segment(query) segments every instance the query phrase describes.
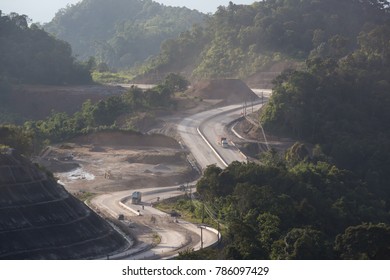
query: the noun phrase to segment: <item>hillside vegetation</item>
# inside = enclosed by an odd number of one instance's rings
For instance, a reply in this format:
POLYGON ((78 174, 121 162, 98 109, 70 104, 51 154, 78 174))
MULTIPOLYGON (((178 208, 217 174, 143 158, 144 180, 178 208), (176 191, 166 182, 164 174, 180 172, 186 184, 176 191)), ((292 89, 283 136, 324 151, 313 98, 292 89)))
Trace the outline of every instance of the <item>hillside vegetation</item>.
POLYGON ((22 118, 11 109, 18 106, 17 100, 15 102, 13 87, 21 84, 38 85, 59 85, 90 84, 92 81, 90 70, 92 66, 90 63, 80 63, 73 57, 70 45, 63 41, 58 40, 34 24, 29 25, 29 20, 27 16, 14 13, 7 15, 2 14, 0 10, 0 123, 14 122, 22 118))
MULTIPOLYGON (((264 165, 234 162, 224 170, 212 165, 206 169, 202 178, 197 185, 197 189, 207 206, 209 213, 214 213, 214 217, 224 225, 224 247, 217 255, 224 259, 390 259, 390 232, 388 206, 379 196, 373 195, 367 185, 352 173, 315 158, 306 161, 294 162, 295 158, 287 160, 269 152, 263 159, 264 165)), ((196 258, 198 254, 189 254, 183 258, 196 258)))
POLYGON ((84 0, 79 3, 60 10, 55 16, 52 21, 44 26, 46 30, 57 37, 70 43, 74 51, 83 61, 91 56, 95 57, 98 63, 105 63, 112 68, 129 68, 135 64, 143 61, 150 56, 158 53, 161 42, 167 39, 176 37, 179 33, 188 29, 194 24, 202 21, 205 15, 195 10, 190 10, 186 8, 168 7, 150 0, 115 0, 111 1, 99 0, 84 0))
POLYGON ((266 129, 280 135, 288 135, 308 142, 320 144, 322 150, 340 166, 353 171, 362 179, 366 181, 372 191, 386 199, 390 199, 390 190, 388 186, 390 170, 390 116, 389 112, 390 96, 390 23, 382 25, 372 26, 360 34, 358 40, 360 45, 359 49, 338 60, 337 55, 324 58, 318 57, 307 60, 307 71, 288 71, 282 74, 275 82, 274 93, 262 116, 262 120, 266 129))
MULTIPOLYGON (((180 258, 201 258, 214 257, 228 259, 390 259, 390 46, 390 2, 381 0, 266 0, 249 6, 231 4, 227 7, 220 7, 215 15, 207 19, 204 26, 197 26, 162 44, 161 53, 142 67, 144 77, 156 75, 172 71, 185 73, 193 78, 247 76, 266 69, 274 63, 292 60, 301 62, 301 68, 286 70, 274 81, 273 95, 261 113, 261 121, 267 133, 300 140, 283 154, 271 150, 260 156, 261 164, 234 162, 223 170, 213 165, 208 167, 197 184, 197 190, 202 203, 212 219, 218 220, 224 232, 223 245, 209 254, 188 251, 180 254, 180 258)), ((36 146, 63 141, 80 134, 98 130, 117 129, 119 117, 126 117, 121 128, 132 129, 132 118, 159 110, 175 110, 174 92, 184 92, 189 83, 179 75, 171 73, 160 85, 145 91, 133 86, 124 94, 110 97, 95 104, 85 102, 80 111, 71 115, 56 113, 44 120, 27 122, 21 127, 6 125, 0 128, 0 145, 16 147, 28 155, 36 150, 36 146)), ((17 30, 43 31, 25 25, 25 17, 1 17, 17 30)), ((206 211, 199 211, 190 199, 182 204, 196 215, 206 211)), ((3 77, 15 77, 9 65, 0 72, 3 77)), ((56 61, 58 67, 72 65, 56 61)), ((0 43, 0 47, 9 51, 20 47, 6 48, 0 43)), ((93 1, 82 1, 81 6, 93 1)), ((28 66, 20 64, 20 70, 28 66)), ((0 56, 5 62, 8 57, 0 56)))
POLYGON ((67 43, 56 39, 34 24, 29 27, 29 20, 27 16, 14 13, 7 15, 2 14, 0 10, 0 99, 6 89, 5 82, 14 83, 53 84, 79 84, 91 82, 91 76, 87 64, 82 64, 76 61, 72 54, 71 46, 67 43))
POLYGON ((387 19, 381 1, 329 0, 266 0, 249 5, 236 5, 231 2, 227 7, 220 6, 216 13, 202 26, 196 26, 190 30, 182 33, 178 38, 165 41, 162 45, 160 54, 148 62, 141 71, 141 77, 167 71, 182 72, 186 75, 195 78, 237 77, 243 78, 260 71, 269 71, 270 66, 278 62, 291 61, 304 61, 309 54, 315 54, 326 55, 330 52, 337 52, 340 57, 356 47, 356 36, 362 31, 364 26, 382 23, 387 19))
MULTIPOLYGON (((332 34, 317 47, 306 45, 299 46, 289 42, 272 47, 296 59, 302 56, 306 65, 300 70, 285 70, 274 82, 273 93, 260 118, 266 131, 278 136, 295 138, 312 145, 306 145, 298 142, 283 154, 272 150, 260 156, 261 164, 235 162, 223 170, 215 166, 208 167, 197 184, 197 189, 208 210, 208 214, 224 225, 224 248, 208 254, 214 258, 233 259, 390 259, 390 176, 390 115, 388 109, 390 105, 390 16, 389 1, 332 1, 266 1, 263 3, 294 3, 303 16, 305 11, 304 3, 323 4, 324 12, 338 8, 345 13, 345 23, 340 30, 349 30, 349 34, 332 34), (356 14, 348 13, 342 7, 355 7, 356 14), (328 3, 333 3, 334 7, 328 7, 328 3)), ((208 257, 202 253, 184 252, 179 256, 184 259, 208 257)), ((328 21, 323 18, 323 28, 328 21)), ((314 31, 317 25, 309 25, 314 31)), ((301 29, 300 36, 305 35, 301 29)))

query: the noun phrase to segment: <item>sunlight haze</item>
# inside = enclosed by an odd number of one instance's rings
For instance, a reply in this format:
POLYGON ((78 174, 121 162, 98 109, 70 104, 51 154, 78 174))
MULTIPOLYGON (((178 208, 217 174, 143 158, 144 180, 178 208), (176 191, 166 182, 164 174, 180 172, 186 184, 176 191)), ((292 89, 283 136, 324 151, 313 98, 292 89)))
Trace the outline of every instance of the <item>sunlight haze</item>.
MULTIPOLYGON (((45 23, 51 21, 57 11, 68 6, 82 1, 78 0, 33 0, 35 1, 27 0, 1 0, 0 9, 3 13, 8 14, 12 12, 15 12, 19 14, 25 14, 35 22, 45 23)), ((185 6, 191 9, 196 9, 204 13, 214 13, 217 9, 218 6, 227 6, 230 1, 228 0, 202 0, 198 1, 166 0, 159 0, 158 2, 168 6, 178 6, 180 7, 185 6)), ((250 4, 254 2, 254 0, 238 0, 232 2, 236 4, 250 4)))

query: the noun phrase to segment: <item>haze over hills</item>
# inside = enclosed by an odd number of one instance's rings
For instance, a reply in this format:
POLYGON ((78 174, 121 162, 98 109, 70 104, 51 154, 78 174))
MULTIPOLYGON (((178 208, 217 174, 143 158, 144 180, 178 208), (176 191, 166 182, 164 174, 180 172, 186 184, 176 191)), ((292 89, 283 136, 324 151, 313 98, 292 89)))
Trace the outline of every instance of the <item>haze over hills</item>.
POLYGON ((141 77, 149 77, 152 81, 154 73, 180 72, 189 77, 197 79, 203 78, 234 77, 246 78, 260 71, 273 72, 280 72, 288 61, 302 62, 310 55, 328 56, 334 54, 342 56, 357 47, 357 35, 370 25, 383 23, 388 19, 388 15, 377 1, 331 0, 326 1, 298 0, 289 0, 281 1, 269 0, 246 5, 236 5, 231 3, 226 7, 219 7, 218 11, 202 26, 196 26, 190 30, 183 33, 176 39, 169 40, 163 43, 160 54, 149 61, 143 69, 141 77))
MULTIPOLYGON (((39 22, 43 24, 51 21, 57 11, 69 5, 76 4, 82 0, 33 0, 35 1, 27 0, 1 0, 1 8, 4 13, 8 13, 15 12, 19 14, 26 14, 35 22, 39 22)), ((230 0, 200 0, 196 1, 186 0, 158 0, 157 2, 166 5, 164 6, 182 7, 186 7, 190 9, 195 9, 203 13, 214 13, 218 6, 227 6, 230 0)), ((249 0, 237 0, 233 3, 246 4, 250 4, 255 1, 249 0)))
MULTIPOLYGON (((0 25, 1 31, 0 38, 1 42, 0 47, 0 81, 4 80, 0 85, 1 90, 7 82, 13 82, 39 84, 78 84, 91 82, 91 76, 87 65, 77 62, 74 57, 70 45, 66 42, 56 39, 40 28, 35 24, 29 25, 27 16, 18 14, 4 15, 0 12, 0 25)), ((4 94, 6 90, 2 89, 0 94, 4 94)))
MULTIPOLYGON (((266 0, 248 6, 231 4, 221 8, 204 22, 163 43, 159 54, 139 68, 139 80, 155 81, 169 73, 158 86, 145 90, 134 86, 97 102, 85 101, 78 111, 55 113, 43 120, 28 121, 21 125, 0 125, 0 146, 16 148, 27 155, 38 152, 49 143, 63 143, 77 135, 86 135, 91 145, 85 148, 97 153, 105 151, 87 136, 98 131, 117 132, 121 129, 136 129, 135 124, 152 125, 159 116, 182 123, 183 115, 217 105, 207 98, 224 98, 227 92, 222 86, 231 89, 233 103, 240 101, 244 88, 237 79, 219 79, 239 77, 255 79, 263 72, 279 75, 273 82, 273 92, 261 111, 249 116, 242 115, 241 132, 246 137, 257 135, 241 145, 251 162, 234 162, 225 169, 212 165, 205 169, 196 187, 205 204, 179 200, 174 207, 202 220, 201 205, 205 205, 225 228, 221 246, 213 250, 197 252, 186 251, 180 257, 192 259, 216 258, 221 259, 390 259, 390 70, 390 1, 377 0, 266 0), (183 76, 193 79, 220 78, 188 89, 188 81, 183 76), (261 134, 248 134, 249 130, 261 130, 261 134), (296 68, 281 72, 289 64, 296 68), (299 141, 288 148, 293 141, 299 141)), ((85 97, 85 92, 78 93, 69 85, 72 81, 59 78, 79 77, 75 68, 87 74, 93 63, 76 63, 68 44, 53 39, 35 25, 27 26, 25 17, 17 15, 0 17, 1 36, 0 69, 0 97, 6 109, 11 108, 2 100, 10 100, 2 93, 15 94, 9 88, 33 87, 25 83, 42 83, 50 81, 85 97)), ((11 183, 17 184, 15 190, 30 191, 12 178, 21 168, 5 165, 1 179, 5 184, 3 197, 10 196, 11 183)), ((115 30, 115 39, 106 43, 120 46, 123 37, 123 51, 133 45, 115 30)), ((78 29, 97 37, 101 30, 87 29, 92 21, 77 21, 78 29)), ((71 93, 64 91, 60 96, 50 87, 44 94, 55 95, 54 103, 71 93)), ((153 131, 176 134, 175 123, 166 126, 153 131)), ((149 22, 140 24, 144 30, 160 30, 149 22)), ((115 17, 100 17, 104 27, 115 17)), ((19 215, 16 226, 28 225, 19 215)), ((139 28, 132 22, 119 27, 139 28)), ((108 179, 103 187, 113 189, 108 179)), ((209 149, 201 149, 202 154, 210 153, 209 149)), ((128 158, 122 161, 120 165, 130 163, 128 158)), ((10 199, 3 199, 4 209, 10 199)), ((64 144, 65 151, 74 147, 64 144)), ((152 1, 143 1, 155 7, 152 1)), ((68 27, 74 23, 69 18, 68 27)))
POLYGON ((84 0, 77 4, 68 7, 59 11, 50 23, 43 26, 46 30, 60 39, 70 43, 75 54, 82 60, 86 60, 89 56, 94 56, 98 62, 106 62, 110 67, 119 68, 130 68, 136 63, 140 63, 150 56, 159 52, 160 45, 164 40, 176 37, 179 33, 188 29, 194 24, 202 22, 206 15, 187 8, 167 7, 151 0, 142 1, 138 0, 116 0, 112 1, 96 0, 84 0))

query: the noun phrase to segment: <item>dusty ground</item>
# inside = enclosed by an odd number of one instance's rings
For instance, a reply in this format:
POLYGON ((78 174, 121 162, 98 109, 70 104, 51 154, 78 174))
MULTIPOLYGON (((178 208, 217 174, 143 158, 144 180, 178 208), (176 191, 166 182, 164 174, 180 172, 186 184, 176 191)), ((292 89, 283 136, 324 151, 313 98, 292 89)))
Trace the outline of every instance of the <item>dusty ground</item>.
POLYGON ((167 186, 182 183, 196 175, 187 159, 187 153, 172 139, 164 136, 131 134, 115 132, 101 132, 77 138, 67 143, 47 148, 43 153, 39 161, 53 172, 71 193, 86 192, 99 193, 147 187, 167 186))
MULTIPOLYGON (((76 138, 69 142, 50 147, 43 152, 39 161, 55 174, 68 191, 75 194, 86 193, 102 193, 144 188, 169 186, 184 183, 195 179, 198 175, 189 161, 192 161, 191 156, 180 146, 176 131, 176 125, 183 117, 218 106, 225 104, 241 102, 255 97, 254 93, 244 84, 238 80, 220 80, 216 81, 206 81, 194 86, 182 96, 177 98, 178 110, 164 115, 157 120, 149 119, 148 115, 142 116, 138 122, 140 131, 151 133, 159 133, 158 135, 127 133, 123 132, 100 132, 76 138)), ((130 235, 137 236, 139 242, 152 246, 159 242, 153 227, 174 229, 178 226, 169 219, 158 218, 153 220, 149 217, 140 217, 126 217, 125 222, 134 224, 124 224, 131 231, 130 235)), ((236 128, 250 139, 259 139, 259 130, 250 123, 243 122, 236 128)), ((197 236, 192 233, 187 235, 183 249, 199 241, 197 236)), ((82 98, 86 98, 85 93, 81 93, 82 98)))
MULTIPOLYGON (((197 177, 188 160, 193 161, 179 145, 180 140, 176 133, 176 125, 183 117, 218 106, 246 101, 256 98, 255 94, 242 81, 235 79, 221 79, 201 81, 195 84, 186 92, 176 97, 177 110, 170 112, 165 112, 156 118, 152 117, 148 114, 142 115, 133 122, 139 130, 145 133, 155 133, 164 135, 150 135, 114 133, 99 133, 77 138, 66 144, 51 147, 43 153, 41 163, 48 167, 71 192, 90 192, 97 193, 145 187, 164 186, 182 183, 197 177)), ((125 91, 125 87, 113 86, 97 86, 63 87, 37 86, 20 86, 18 98, 23 97, 18 105, 20 110, 27 112, 33 112, 40 116, 47 115, 50 109, 62 110, 70 113, 78 108, 84 100, 91 98, 95 101, 125 91)), ((265 142, 262 131, 252 123, 244 121, 235 128, 248 139, 265 142)), ((264 149, 264 145, 255 145, 255 150, 249 145, 248 153, 256 154, 264 149)), ((267 135, 267 140, 278 147, 281 139, 276 139, 271 135, 267 135)), ((122 122, 119 117, 118 123, 122 122)))
MULTIPOLYGON (((155 135, 128 134, 119 132, 96 133, 74 139, 68 143, 52 146, 42 153, 42 157, 38 161, 54 173, 71 193, 88 192, 97 193, 145 187, 165 186, 183 183, 196 177, 196 173, 188 161, 187 154, 178 143, 179 139, 175 131, 175 125, 183 116, 196 113, 218 105, 238 102, 255 97, 254 93, 241 81, 233 79, 216 80, 204 81, 192 86, 190 90, 177 99, 178 109, 173 112, 165 112, 164 117, 157 120, 151 120, 148 115, 142 116, 137 121, 137 125, 140 131, 157 133, 171 136, 155 135)), ((13 97, 18 110, 34 119, 43 118, 49 114, 52 109, 72 113, 77 110, 86 99, 96 100, 124 92, 126 88, 115 86, 93 86, 56 87, 48 86, 21 86, 15 90, 13 97)))

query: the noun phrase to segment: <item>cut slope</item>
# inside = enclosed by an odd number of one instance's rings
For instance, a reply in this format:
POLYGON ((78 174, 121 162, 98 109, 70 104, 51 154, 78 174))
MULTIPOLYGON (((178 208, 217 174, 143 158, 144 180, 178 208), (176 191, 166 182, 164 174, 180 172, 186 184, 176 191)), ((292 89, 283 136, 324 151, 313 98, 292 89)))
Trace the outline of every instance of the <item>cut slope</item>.
POLYGON ((125 246, 125 240, 105 222, 85 205, 69 194, 62 186, 57 184, 53 178, 42 172, 28 160, 11 151, 0 154, 0 259, 76 259, 93 258, 105 256, 125 246))
POLYGON ((198 97, 204 99, 214 99, 221 100, 223 104, 234 104, 253 101, 258 98, 256 94, 242 81, 238 79, 217 79, 213 80, 201 81, 192 86, 192 88, 187 91, 187 94, 194 97, 198 97))
POLYGON ((118 95, 126 92, 126 89, 120 87, 96 85, 78 86, 56 86, 34 85, 22 85, 13 88, 12 94, 8 96, 6 104, 8 110, 13 113, 19 115, 24 119, 29 120, 37 120, 44 119, 50 115, 52 111, 59 112, 64 112, 70 115, 80 110, 83 103, 89 99, 94 103, 100 100, 105 99, 113 95, 118 95))

